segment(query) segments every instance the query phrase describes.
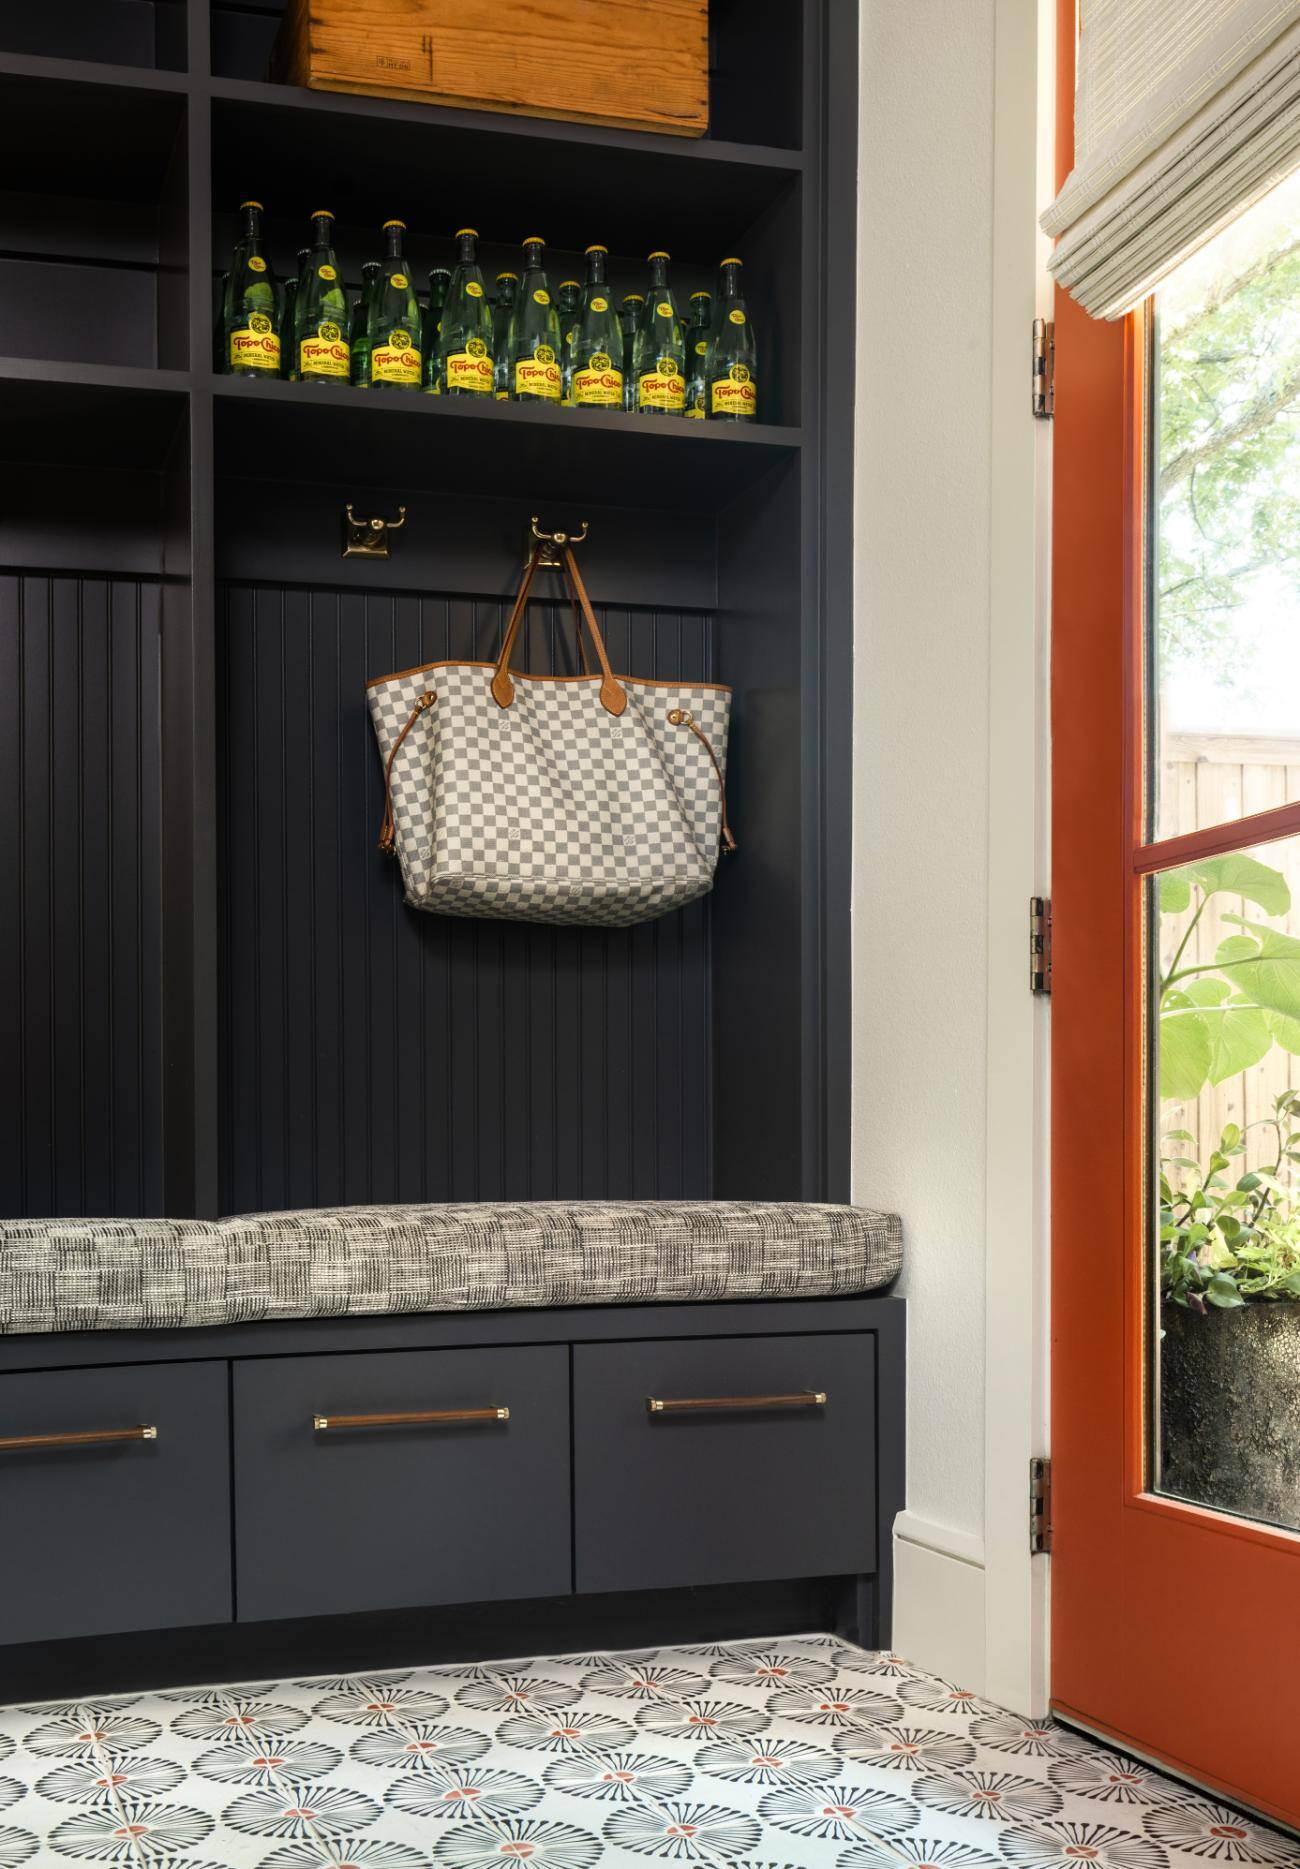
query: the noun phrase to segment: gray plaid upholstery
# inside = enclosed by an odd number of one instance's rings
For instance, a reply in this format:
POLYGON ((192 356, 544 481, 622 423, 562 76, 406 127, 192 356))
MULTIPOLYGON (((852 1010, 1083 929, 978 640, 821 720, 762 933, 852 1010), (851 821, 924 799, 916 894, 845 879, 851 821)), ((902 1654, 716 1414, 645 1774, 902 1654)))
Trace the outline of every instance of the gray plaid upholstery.
POLYGON ((239 1216, 218 1221, 97 1219, 0 1221, 0 1333, 209 1326, 272 1319, 525 1307, 858 1295, 889 1283, 901 1266, 901 1227, 896 1216, 857 1207, 801 1203, 594 1201, 362 1207, 239 1216))
POLYGON ((492 664, 441 663, 375 682, 367 689, 372 719, 384 761, 422 694, 435 691, 438 700, 415 721, 393 760, 392 795, 399 857, 408 905, 444 915, 625 927, 683 906, 711 888, 719 847, 722 794, 707 751, 690 728, 667 719, 678 708, 693 715, 725 773, 730 691, 722 686, 657 684, 619 677, 629 701, 621 717, 608 714, 599 701, 599 678, 535 678, 515 673, 515 700, 503 710, 491 696, 492 664))

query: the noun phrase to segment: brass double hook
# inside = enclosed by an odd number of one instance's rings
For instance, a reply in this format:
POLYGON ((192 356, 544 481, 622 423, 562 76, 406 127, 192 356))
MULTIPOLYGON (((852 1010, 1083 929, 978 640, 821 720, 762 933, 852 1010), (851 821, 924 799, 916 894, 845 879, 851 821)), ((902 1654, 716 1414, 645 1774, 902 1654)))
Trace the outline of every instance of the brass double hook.
MULTIPOLYGON (((550 551, 542 550, 537 557, 537 569, 564 569, 563 560, 560 555, 565 547, 573 547, 583 542, 588 535, 589 525, 584 519, 580 532, 568 533, 563 531, 547 532, 540 530, 537 515, 532 515, 530 525, 532 541, 553 547, 550 551)), ((533 547, 530 543, 529 556, 533 547)))

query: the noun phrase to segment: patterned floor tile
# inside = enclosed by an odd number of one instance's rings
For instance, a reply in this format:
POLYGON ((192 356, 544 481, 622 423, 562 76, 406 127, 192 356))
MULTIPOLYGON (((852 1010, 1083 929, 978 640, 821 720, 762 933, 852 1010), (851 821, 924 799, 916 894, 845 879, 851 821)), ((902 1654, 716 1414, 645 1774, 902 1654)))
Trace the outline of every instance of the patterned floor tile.
POLYGON ((84 1864, 135 1869, 586 1869, 683 1864, 719 1869, 1204 1869, 1213 1865, 1300 1869, 1300 1845, 1052 1722, 1025 1721, 890 1654, 868 1654, 824 1634, 772 1639, 187 1689, 0 1709, 0 1869, 84 1864))

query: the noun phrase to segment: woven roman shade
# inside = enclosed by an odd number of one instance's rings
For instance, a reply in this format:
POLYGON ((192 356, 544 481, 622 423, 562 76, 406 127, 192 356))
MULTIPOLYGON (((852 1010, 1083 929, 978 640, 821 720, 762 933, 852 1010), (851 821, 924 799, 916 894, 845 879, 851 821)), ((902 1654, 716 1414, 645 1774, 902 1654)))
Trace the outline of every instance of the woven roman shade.
POLYGON ((1076 166, 1042 220, 1044 231, 1059 238, 1050 266, 1055 278, 1093 316, 1116 318, 1133 308, 1170 270, 1300 163, 1300 0, 1082 0, 1075 110, 1076 166))

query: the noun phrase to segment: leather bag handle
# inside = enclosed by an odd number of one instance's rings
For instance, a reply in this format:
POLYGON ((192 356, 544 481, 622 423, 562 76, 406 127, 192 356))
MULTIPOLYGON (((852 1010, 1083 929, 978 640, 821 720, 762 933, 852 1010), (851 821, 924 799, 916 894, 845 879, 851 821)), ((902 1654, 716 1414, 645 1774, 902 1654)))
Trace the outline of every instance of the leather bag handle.
MULTIPOLYGON (((604 642, 571 549, 566 545, 564 549, 565 570, 593 643, 601 673, 600 703, 612 716, 620 716, 626 709, 627 695, 611 669, 604 642)), ((499 706, 505 709, 513 703, 515 692, 510 665, 542 547, 540 541, 530 556, 516 601, 504 633, 500 652, 490 686, 491 693, 499 706)), ((582 637, 579 625, 579 644, 581 649, 582 637)))

